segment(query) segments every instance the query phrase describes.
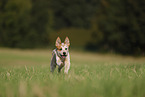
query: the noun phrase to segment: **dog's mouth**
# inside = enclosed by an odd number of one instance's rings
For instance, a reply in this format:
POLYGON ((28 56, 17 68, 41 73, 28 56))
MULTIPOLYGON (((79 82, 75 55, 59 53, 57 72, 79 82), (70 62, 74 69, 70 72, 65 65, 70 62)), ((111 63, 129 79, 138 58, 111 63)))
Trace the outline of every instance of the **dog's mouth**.
POLYGON ((62 58, 66 58, 67 55, 61 55, 62 58))

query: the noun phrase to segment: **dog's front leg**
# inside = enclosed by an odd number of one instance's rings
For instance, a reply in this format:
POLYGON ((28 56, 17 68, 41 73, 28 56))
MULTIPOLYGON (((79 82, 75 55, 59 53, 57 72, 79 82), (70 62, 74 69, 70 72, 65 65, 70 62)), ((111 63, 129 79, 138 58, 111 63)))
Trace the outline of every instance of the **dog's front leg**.
POLYGON ((65 68, 64 73, 67 74, 68 74, 68 70, 70 69, 70 57, 68 53, 68 56, 65 61, 65 68))
POLYGON ((58 56, 56 56, 56 62, 58 66, 58 72, 60 72, 62 68, 64 65, 64 64, 58 56))
POLYGON ((70 62, 65 62, 65 68, 64 73, 67 74, 68 74, 68 70, 70 69, 70 62))
POLYGON ((62 63, 58 68, 58 72, 60 73, 62 68, 64 67, 64 63, 62 61, 62 63))

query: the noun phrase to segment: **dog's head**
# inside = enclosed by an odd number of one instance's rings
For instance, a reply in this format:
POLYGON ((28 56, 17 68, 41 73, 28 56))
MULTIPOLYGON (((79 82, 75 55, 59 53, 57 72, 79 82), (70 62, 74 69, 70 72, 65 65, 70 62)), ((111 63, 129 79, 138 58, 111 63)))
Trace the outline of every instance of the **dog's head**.
POLYGON ((65 58, 67 57, 70 44, 69 39, 70 38, 66 37, 64 43, 61 43, 61 39, 59 37, 56 39, 56 43, 55 46, 57 47, 57 51, 60 57, 64 59, 65 58))

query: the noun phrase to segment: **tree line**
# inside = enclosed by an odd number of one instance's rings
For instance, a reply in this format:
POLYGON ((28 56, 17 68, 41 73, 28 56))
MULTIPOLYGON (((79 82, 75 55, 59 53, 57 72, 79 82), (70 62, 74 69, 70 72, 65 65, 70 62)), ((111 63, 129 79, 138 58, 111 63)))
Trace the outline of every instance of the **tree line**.
POLYGON ((30 48, 42 47, 48 45, 50 40, 49 32, 54 31, 59 29, 72 27, 90 30, 90 34, 92 35, 92 39, 87 43, 85 48, 88 50, 101 51, 106 52, 111 51, 124 54, 145 54, 145 30, 144 32, 145 26, 145 1, 143 0, 85 0, 1 0, 0 3, 0 46, 6 47, 30 48))

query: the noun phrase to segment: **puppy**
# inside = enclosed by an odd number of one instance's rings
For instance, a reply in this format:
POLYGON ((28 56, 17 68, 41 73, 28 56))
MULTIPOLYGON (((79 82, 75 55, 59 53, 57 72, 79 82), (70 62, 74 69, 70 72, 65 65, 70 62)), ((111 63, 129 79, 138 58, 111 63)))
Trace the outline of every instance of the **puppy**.
POLYGON ((56 40, 55 47, 56 45, 56 49, 53 50, 52 55, 51 62, 50 66, 51 72, 54 72, 54 70, 56 67, 57 65, 58 67, 58 72, 60 72, 63 67, 65 67, 64 72, 66 74, 68 74, 68 70, 70 69, 70 61, 69 48, 70 44, 69 39, 70 38, 66 37, 64 43, 61 43, 61 39, 58 37, 56 40))

